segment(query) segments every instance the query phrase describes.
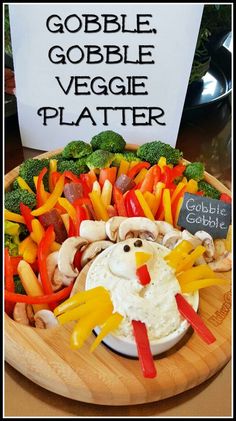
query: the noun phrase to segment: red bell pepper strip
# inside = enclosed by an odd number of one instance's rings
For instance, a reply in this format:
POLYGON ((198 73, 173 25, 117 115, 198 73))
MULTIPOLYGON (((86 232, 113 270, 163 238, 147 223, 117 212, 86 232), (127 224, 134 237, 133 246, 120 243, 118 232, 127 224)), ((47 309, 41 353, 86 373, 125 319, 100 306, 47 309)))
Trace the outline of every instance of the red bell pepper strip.
POLYGON ((117 171, 117 167, 110 167, 108 168, 103 168, 100 170, 99 179, 99 183, 102 188, 106 180, 109 180, 113 186, 116 180, 117 171))
POLYGON ((85 197, 89 197, 89 193, 92 191, 92 187, 91 180, 88 174, 80 174, 80 177, 79 177, 82 184, 83 190, 83 196, 85 197))
POLYGON ((36 193, 36 197, 37 207, 41 207, 44 204, 42 196, 42 189, 44 189, 43 182, 43 178, 44 176, 47 172, 48 171, 46 167, 44 167, 40 172, 38 176, 37 185, 36 193))
MULTIPOLYGON (((49 279, 46 262, 47 257, 50 252, 51 246, 55 239, 55 236, 54 229, 53 225, 50 225, 45 232, 45 233, 38 245, 38 263, 40 276, 43 290, 45 294, 52 294, 53 292, 51 280, 49 279)), ((54 304, 51 304, 50 309, 54 308, 54 304)))
POLYGON ((149 340, 145 323, 144 323, 140 321, 132 320, 132 324, 134 336, 137 348, 139 359, 141 364, 142 370, 144 377, 148 378, 152 378, 156 377, 156 369, 151 351, 149 340))
POLYGON ((176 166, 172 168, 171 174, 172 178, 172 181, 178 177, 182 176, 184 171, 185 171, 186 167, 186 165, 182 164, 177 164, 176 166))
POLYGON ((131 178, 132 180, 141 170, 142 169, 144 168, 149 169, 151 165, 151 164, 147 162, 138 162, 137 164, 128 171, 127 176, 131 178))
POLYGON ((77 252, 75 254, 73 262, 73 266, 79 270, 80 271, 82 267, 81 266, 81 259, 83 252, 81 250, 77 250, 77 252))
POLYGON ((11 302, 14 303, 18 302, 30 304, 41 304, 48 303, 48 304, 56 302, 63 300, 69 296, 74 284, 73 281, 70 285, 54 293, 40 296, 31 296, 20 294, 14 293, 6 290, 6 288, 4 292, 6 300, 11 302))
POLYGON ((138 276, 139 280, 142 285, 147 285, 149 282, 150 284, 151 278, 146 264, 145 264, 140 267, 136 269, 136 275, 138 276))
POLYGON ((204 192, 203 191, 199 191, 195 193, 196 195, 200 196, 204 196, 204 192))
POLYGON ((121 216, 127 217, 128 215, 125 205, 125 201, 123 195, 119 189, 114 184, 113 191, 113 196, 114 202, 118 215, 121 216))
POLYGON ((177 186, 173 183, 173 178, 172 173, 173 169, 172 169, 168 166, 164 166, 163 168, 163 172, 162 172, 160 181, 164 183, 165 183, 165 188, 173 189, 177 186))
POLYGON ((232 202, 232 198, 227 194, 226 193, 222 193, 220 197, 220 200, 226 202, 226 203, 230 203, 232 202))
POLYGON ((57 182, 61 175, 62 174, 56 171, 53 171, 51 174, 52 185, 53 189, 54 189, 57 182))
POLYGON ((77 230, 73 221, 71 217, 69 217, 69 222, 68 237, 78 236, 77 235, 77 230))
MULTIPOLYGON (((23 258, 23 256, 10 256, 12 269, 13 269, 13 275, 18 275, 17 267, 19 263, 23 258)), ((38 263, 36 259, 35 262, 31 263, 30 265, 32 269, 34 272, 38 272, 38 263)))
POLYGON ((64 173, 65 177, 76 183, 80 183, 81 185, 81 181, 79 177, 75 175, 72 171, 66 170, 68 171, 64 171, 64 173))
POLYGON ((145 217, 144 211, 143 210, 135 194, 135 190, 131 190, 126 193, 124 201, 127 213, 129 217, 145 217))
POLYGON ((34 218, 31 214, 32 210, 26 205, 22 202, 20 204, 20 210, 21 214, 24 218, 27 228, 30 231, 28 232, 32 232, 32 221, 34 218))
POLYGON ((88 219, 88 215, 87 210, 84 206, 80 205, 75 205, 74 207, 76 211, 77 223, 76 229, 77 231, 76 235, 78 236, 80 231, 80 225, 82 221, 88 219))
MULTIPOLYGON (((15 289, 13 274, 13 268, 11 263, 11 259, 10 257, 8 248, 5 248, 4 253, 4 257, 5 277, 5 287, 7 291, 14 293, 15 289)), ((12 303, 5 299, 4 308, 5 306, 5 311, 11 318, 13 311, 14 307, 14 303, 12 303)))
POLYGON ((175 296, 176 301, 178 309, 182 316, 188 321, 199 336, 208 344, 209 344, 213 343, 216 339, 209 329, 207 327, 201 318, 192 307, 181 294, 177 293, 175 296))

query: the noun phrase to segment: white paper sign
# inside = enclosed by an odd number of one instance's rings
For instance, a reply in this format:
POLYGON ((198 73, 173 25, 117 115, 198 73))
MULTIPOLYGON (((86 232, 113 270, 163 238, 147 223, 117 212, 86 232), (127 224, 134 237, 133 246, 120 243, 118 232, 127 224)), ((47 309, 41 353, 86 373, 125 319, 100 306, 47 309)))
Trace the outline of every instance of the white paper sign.
POLYGON ((197 4, 133 4, 117 3, 113 4, 97 3, 58 3, 54 4, 15 4, 9 5, 18 112, 20 128, 23 146, 37 149, 50 150, 61 147, 73 140, 83 140, 89 142, 92 136, 104 130, 113 130, 121 134, 128 143, 141 143, 145 141, 160 140, 175 146, 202 15, 203 5, 197 4))

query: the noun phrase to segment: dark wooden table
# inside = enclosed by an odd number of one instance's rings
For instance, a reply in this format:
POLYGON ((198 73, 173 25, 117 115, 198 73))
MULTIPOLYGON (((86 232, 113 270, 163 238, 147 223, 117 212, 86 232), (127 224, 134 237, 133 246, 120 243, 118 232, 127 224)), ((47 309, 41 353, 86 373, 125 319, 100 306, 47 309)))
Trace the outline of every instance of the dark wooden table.
MULTIPOLYGON (((119 407, 94 405, 71 400, 55 394, 33 383, 6 363, 5 372, 5 416, 22 417, 82 417, 138 417, 215 417, 232 417, 231 384, 231 362, 211 378, 193 389, 167 399, 149 404, 119 407)), ((204 162, 206 170, 216 177, 229 188, 231 187, 231 102, 229 96, 224 101, 213 106, 193 112, 184 113, 181 123, 176 147, 182 150, 186 159, 190 161, 200 161, 204 162)), ((5 174, 26 159, 38 155, 44 151, 22 147, 17 118, 16 115, 8 118, 5 124, 5 174)), ((66 139, 66 143, 71 139, 66 139)))

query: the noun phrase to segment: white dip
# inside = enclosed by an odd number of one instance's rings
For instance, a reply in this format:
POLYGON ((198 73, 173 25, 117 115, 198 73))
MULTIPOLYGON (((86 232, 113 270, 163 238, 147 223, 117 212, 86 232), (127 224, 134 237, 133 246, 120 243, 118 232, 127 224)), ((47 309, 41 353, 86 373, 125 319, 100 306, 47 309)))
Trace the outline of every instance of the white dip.
MULTIPOLYGON (((169 266, 163 258, 170 250, 156 243, 144 240, 141 240, 143 245, 140 247, 133 246, 137 238, 132 238, 121 242, 104 250, 94 261, 90 267, 87 275, 86 284, 86 289, 90 289, 99 285, 105 287, 110 293, 115 312, 120 313, 124 318, 119 327, 114 333, 118 336, 125 337, 126 339, 133 340, 131 320, 139 320, 145 323, 147 328, 150 340, 158 339, 166 336, 177 329, 183 320, 177 308, 175 297, 176 292, 181 292, 179 284, 174 274, 174 270, 169 266), (141 251, 149 253, 153 256, 146 262, 151 278, 151 282, 145 286, 141 285, 136 274, 135 252, 141 251), (125 244, 129 246, 130 250, 125 253, 124 249, 125 244)), ((185 294, 185 298, 192 304, 192 294, 185 294)))

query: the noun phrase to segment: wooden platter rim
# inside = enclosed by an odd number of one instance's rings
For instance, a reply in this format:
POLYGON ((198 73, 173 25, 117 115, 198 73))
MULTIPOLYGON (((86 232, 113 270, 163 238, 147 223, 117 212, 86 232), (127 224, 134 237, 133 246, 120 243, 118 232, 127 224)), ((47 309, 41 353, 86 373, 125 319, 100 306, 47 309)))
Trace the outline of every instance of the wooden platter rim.
MULTIPOLYGON (((89 369, 93 360, 105 370, 105 374, 100 372, 98 367, 98 373, 100 377, 100 383, 96 386, 98 380, 86 382, 84 371, 80 368, 74 367, 74 356, 72 366, 67 362, 63 368, 62 357, 56 355, 57 348, 51 338, 52 332, 20 325, 5 315, 5 360, 17 370, 34 382, 42 387, 60 395, 83 402, 105 405, 132 405, 157 401, 180 393, 190 389, 205 381, 227 364, 231 357, 231 303, 228 312, 222 322, 223 331, 227 333, 220 345, 216 345, 206 354, 206 346, 194 332, 185 344, 174 352, 157 360, 156 364, 160 375, 155 379, 143 379, 138 361, 117 355, 101 344, 97 356, 89 357, 89 369), (191 373, 190 378, 182 377, 175 360, 183 367, 187 366, 191 373), (107 369, 105 365, 105 359, 115 362, 125 373, 119 373, 115 367, 107 369), (28 356, 28 360, 22 365, 16 354, 20 350, 28 356), (191 369, 191 365, 186 356, 188 352, 197 359, 197 366, 191 369), (115 394, 109 376, 121 386, 115 394), (39 356, 39 350, 32 343, 29 348, 29 342, 31 338, 35 339, 43 355, 39 356), (50 353, 49 364, 43 350, 43 345, 50 353), (77 386, 73 387, 69 376, 74 376, 77 386), (41 366, 45 369, 44 376, 40 376, 38 371, 41 366), (162 379, 168 380, 168 387, 164 388, 162 379), (16 338, 9 334, 15 328, 16 338), (52 363, 53 356, 57 357, 57 362, 52 363), (30 371, 28 365, 33 364, 30 371), (125 377, 127 370, 129 374, 125 377), (166 363, 170 364, 169 368, 166 363)), ((205 180, 221 191, 231 195, 230 190, 208 173, 205 171, 205 180)), ((19 166, 9 172, 5 177, 5 189, 7 189, 18 174, 19 166)), ((224 297, 232 293, 226 287, 219 286, 210 288, 212 293, 224 297)), ((89 348, 90 340, 81 353, 77 355, 78 362, 87 362, 86 357, 89 348)), ((202 318, 207 312, 206 307, 205 291, 200 291, 202 318)), ((35 157, 40 159, 49 157, 53 154, 60 153, 62 148, 56 150, 43 153, 35 157)), ((138 145, 127 145, 126 149, 135 150, 138 145)), ((214 316, 220 308, 216 309, 211 301, 211 310, 215 310, 214 316)), ((64 327, 60 325, 55 331, 61 333, 64 327)), ((217 330, 211 325, 214 334, 218 335, 217 330)), ((68 329, 65 331, 68 338, 68 329)), ((217 299, 220 305, 221 300, 217 299)), ((66 355, 69 355, 66 348, 66 355)), ((97 370, 96 365, 93 370, 97 370)), ((190 161, 182 160, 187 163, 190 161)))

